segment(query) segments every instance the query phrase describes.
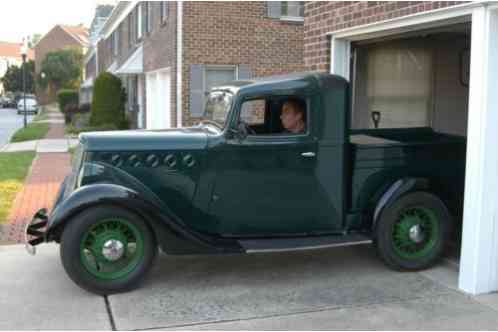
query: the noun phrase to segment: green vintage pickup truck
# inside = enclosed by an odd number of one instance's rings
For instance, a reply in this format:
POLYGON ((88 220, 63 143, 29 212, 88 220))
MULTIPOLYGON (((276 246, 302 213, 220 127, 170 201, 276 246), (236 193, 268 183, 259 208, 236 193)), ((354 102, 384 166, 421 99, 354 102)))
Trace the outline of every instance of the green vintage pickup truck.
POLYGON ((455 220, 461 215, 464 182, 465 138, 435 132, 430 128, 383 129, 350 130, 350 89, 347 81, 337 76, 323 73, 306 73, 234 82, 213 89, 206 98, 205 121, 194 127, 152 131, 145 130, 80 134, 80 148, 75 155, 73 172, 65 179, 51 213, 40 209, 26 228, 26 247, 33 254, 37 244, 52 241, 60 243, 61 260, 67 273, 82 288, 101 294, 125 291, 136 287, 150 268, 159 249, 168 254, 223 254, 305 250, 372 242, 386 265, 399 270, 415 270, 427 268, 439 258, 455 220), (283 110, 290 100, 292 105, 291 113, 302 122, 300 130, 294 132, 285 126, 283 110))

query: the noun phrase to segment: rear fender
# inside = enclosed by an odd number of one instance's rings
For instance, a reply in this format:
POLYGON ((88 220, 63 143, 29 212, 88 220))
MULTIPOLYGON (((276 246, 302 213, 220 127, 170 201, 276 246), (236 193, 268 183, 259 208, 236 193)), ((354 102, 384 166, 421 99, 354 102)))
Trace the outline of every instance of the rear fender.
POLYGON ((400 197, 406 193, 413 191, 422 190, 429 190, 429 183, 428 179, 424 178, 403 178, 394 182, 382 195, 378 201, 373 212, 372 219, 372 229, 375 229, 377 222, 381 215, 382 211, 390 206, 400 197))

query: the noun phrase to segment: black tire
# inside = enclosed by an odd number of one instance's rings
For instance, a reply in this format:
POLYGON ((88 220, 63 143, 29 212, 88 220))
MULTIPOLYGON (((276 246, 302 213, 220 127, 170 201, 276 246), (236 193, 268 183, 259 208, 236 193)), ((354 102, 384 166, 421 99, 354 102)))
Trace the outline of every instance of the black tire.
POLYGON ((114 206, 100 206, 90 208, 77 215, 68 222, 63 231, 61 238, 61 242, 60 253, 63 266, 66 272, 75 283, 84 289, 97 294, 104 295, 128 291, 138 287, 145 277, 152 266, 157 254, 157 245, 154 235, 144 220, 135 214, 125 209, 114 206), (117 218, 125 220, 134 226, 140 233, 143 238, 143 254, 134 268, 124 276, 116 279, 106 279, 98 278, 87 269, 83 263, 80 253, 80 245, 83 240, 85 233, 93 226, 101 221, 111 218, 117 218))
POLYGON ((383 210, 375 227, 375 244, 379 255, 382 259, 390 268, 400 271, 413 271, 425 269, 433 265, 440 257, 447 241, 451 225, 451 217, 445 204, 436 196, 427 192, 412 192, 402 196, 392 204, 383 210), (437 226, 437 232, 432 231, 433 235, 421 241, 426 241, 427 247, 420 251, 417 257, 407 257, 401 254, 394 235, 395 231, 395 224, 399 224, 402 213, 420 208, 431 210, 434 217, 432 224, 437 226))

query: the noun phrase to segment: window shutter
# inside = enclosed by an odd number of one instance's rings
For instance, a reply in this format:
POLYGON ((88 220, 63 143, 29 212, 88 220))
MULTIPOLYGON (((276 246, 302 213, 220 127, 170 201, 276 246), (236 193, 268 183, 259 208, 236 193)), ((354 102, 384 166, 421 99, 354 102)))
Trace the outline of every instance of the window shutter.
POLYGON ((267 1, 268 16, 272 18, 280 18, 281 16, 281 2, 279 1, 267 1))
POLYGON ((238 67, 238 79, 241 80, 249 79, 252 78, 250 65, 246 64, 240 64, 238 67))
POLYGON ((191 116, 195 117, 199 117, 203 115, 204 109, 204 82, 203 78, 204 72, 204 65, 200 64, 191 64, 190 67, 190 87, 189 104, 189 108, 191 116))

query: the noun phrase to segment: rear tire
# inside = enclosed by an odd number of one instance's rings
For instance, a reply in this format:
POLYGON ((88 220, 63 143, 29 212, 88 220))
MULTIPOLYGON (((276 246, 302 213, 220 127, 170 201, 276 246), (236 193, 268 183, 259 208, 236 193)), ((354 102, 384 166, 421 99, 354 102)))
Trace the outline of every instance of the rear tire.
POLYGON ((125 209, 113 206, 100 206, 87 209, 70 220, 62 233, 60 253, 63 266, 70 278, 79 286, 91 292, 103 295, 127 291, 136 288, 141 283, 152 266, 157 253, 157 247, 154 235, 143 219, 125 209))
POLYGON ((391 205, 384 209, 376 225, 375 234, 375 242, 379 256, 390 267, 396 270, 414 271, 428 268, 436 262, 440 257, 447 241, 451 223, 451 217, 444 203, 436 196, 427 192, 412 192, 402 196, 391 205))

